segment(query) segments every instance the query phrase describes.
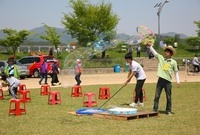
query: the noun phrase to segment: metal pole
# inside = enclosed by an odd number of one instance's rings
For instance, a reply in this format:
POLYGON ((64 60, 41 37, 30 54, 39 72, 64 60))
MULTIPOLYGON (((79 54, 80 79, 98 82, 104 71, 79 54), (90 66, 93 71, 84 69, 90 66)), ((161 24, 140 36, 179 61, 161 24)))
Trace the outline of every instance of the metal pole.
POLYGON ((160 53, 160 39, 161 41, 160 36, 160 15, 163 7, 168 1, 169 3, 169 0, 165 0, 165 2, 163 4, 161 3, 158 4, 158 3, 153 7, 157 7, 158 9, 157 13, 158 17, 158 50, 160 53))
POLYGON ((158 52, 160 52, 160 13, 158 13, 158 52))

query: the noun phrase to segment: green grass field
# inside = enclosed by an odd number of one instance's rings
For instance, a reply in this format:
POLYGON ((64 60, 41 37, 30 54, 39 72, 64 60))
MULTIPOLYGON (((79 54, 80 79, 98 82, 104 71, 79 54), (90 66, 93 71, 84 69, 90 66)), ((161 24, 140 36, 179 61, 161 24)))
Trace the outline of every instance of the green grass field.
MULTIPOLYGON (((143 118, 126 121, 114 120, 98 118, 91 116, 78 116, 67 113, 82 108, 83 97, 79 97, 75 98, 71 97, 71 88, 52 88, 52 90, 60 91, 62 99, 62 105, 58 104, 53 106, 47 104, 47 96, 40 96, 40 89, 31 89, 31 93, 32 101, 27 103, 26 104, 27 113, 19 116, 8 115, 9 107, 9 101, 10 97, 7 92, 4 92, 4 100, 0 100, 0 135, 25 135, 29 134, 34 135, 92 135, 98 135, 102 134, 107 135, 128 135, 126 134, 137 135, 198 135, 200 131, 199 125, 200 121, 200 108, 199 92, 200 84, 199 83, 182 83, 180 88, 176 88, 176 84, 173 84, 172 100, 173 104, 172 109, 173 115, 169 116, 161 112, 158 117, 143 118)), ((133 95, 133 87, 136 86, 132 83, 123 88, 123 89, 101 108, 107 109, 110 106, 129 107, 127 106, 122 106, 122 104, 131 102, 133 95)), ((152 110, 154 94, 156 84, 146 84, 144 86, 147 99, 144 107, 138 107, 138 110, 152 110)), ((95 92, 97 96, 100 85, 92 85, 90 86, 82 86, 84 93, 89 92, 95 92)), ((166 102, 165 97, 165 92, 163 91, 160 101, 159 108, 160 111, 164 111, 166 102)), ((122 85, 107 85, 111 91, 111 97, 122 85)), ((98 108, 107 100, 98 100, 98 108)))

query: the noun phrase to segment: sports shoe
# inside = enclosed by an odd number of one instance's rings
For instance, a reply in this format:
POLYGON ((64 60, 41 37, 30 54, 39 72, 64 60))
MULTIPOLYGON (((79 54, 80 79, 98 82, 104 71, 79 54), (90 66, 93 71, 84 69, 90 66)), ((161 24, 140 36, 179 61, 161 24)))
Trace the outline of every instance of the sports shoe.
POLYGON ((144 104, 145 103, 138 103, 138 106, 142 106, 143 108, 144 104))
POLYGON ((133 102, 134 103, 129 104, 129 106, 133 107, 137 107, 137 104, 133 102))
POLYGON ((173 114, 170 112, 166 112, 166 115, 170 115, 169 116, 173 114))

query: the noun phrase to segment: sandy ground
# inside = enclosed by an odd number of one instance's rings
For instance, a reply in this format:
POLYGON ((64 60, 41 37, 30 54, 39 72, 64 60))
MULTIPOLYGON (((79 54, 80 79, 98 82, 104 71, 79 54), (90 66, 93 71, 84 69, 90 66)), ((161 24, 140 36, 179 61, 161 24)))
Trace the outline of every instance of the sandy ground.
MULTIPOLYGON (((100 84, 104 85, 107 84, 123 84, 126 80, 128 72, 122 72, 120 73, 116 73, 98 74, 85 74, 83 73, 81 77, 82 82, 81 85, 91 85, 100 84)), ((62 84, 61 85, 53 86, 51 87, 70 87, 75 85, 74 75, 59 74, 59 79, 62 84)), ((184 71, 180 71, 179 73, 181 82, 200 82, 200 73, 193 75, 189 75, 184 71)), ((22 84, 26 84, 27 89, 39 88, 42 86, 38 84, 40 78, 27 78, 23 80, 20 80, 22 84)), ((148 71, 147 73, 146 71, 147 78, 145 83, 156 83, 157 81, 156 71, 148 71)), ((134 83, 136 82, 135 78, 133 78, 130 83, 134 83)), ((51 84, 51 79, 49 76, 48 81, 48 83, 51 84)), ((175 80, 173 77, 173 82, 175 82, 175 80)), ((4 89, 6 90, 8 88, 3 88, 4 91, 4 89)), ((44 80, 43 81, 44 83, 44 80)))

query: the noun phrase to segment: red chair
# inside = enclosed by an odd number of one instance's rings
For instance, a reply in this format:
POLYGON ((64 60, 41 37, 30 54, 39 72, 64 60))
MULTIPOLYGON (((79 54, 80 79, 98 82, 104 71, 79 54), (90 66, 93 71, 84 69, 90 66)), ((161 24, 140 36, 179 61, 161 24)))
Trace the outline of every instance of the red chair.
POLYGON ((17 95, 18 94, 19 96, 20 91, 25 90, 26 90, 26 85, 24 84, 20 84, 18 87, 17 95))
POLYGON ((31 97, 30 90, 20 90, 19 93, 19 97, 18 98, 23 100, 23 102, 31 101, 31 97))
POLYGON ((83 106, 85 107, 89 107, 90 108, 94 106, 97 106, 96 94, 91 92, 89 93, 85 93, 83 99, 83 106))
POLYGON ((51 90, 49 85, 47 84, 45 84, 41 86, 40 91, 40 95, 48 95, 51 90))
POLYGON ((77 85, 73 87, 72 88, 71 93, 71 97, 82 97, 82 87, 77 85))
POLYGON ((0 100, 4 99, 3 91, 0 87, 0 100))
POLYGON ((26 90, 26 85, 24 84, 20 84, 18 88, 20 88, 17 90, 21 91, 19 90, 26 90))
POLYGON ((26 115, 26 111, 25 102, 24 103, 22 99, 12 99, 10 100, 9 115, 12 114, 16 114, 14 115, 19 116, 22 114, 20 113, 25 113, 26 115), (23 108, 21 108, 21 104, 23 104, 23 108))
POLYGON ((106 99, 110 98, 110 89, 107 87, 102 87, 100 88, 99 89, 99 99, 106 99))
POLYGON ((50 93, 49 91, 48 100, 48 104, 54 105, 57 104, 61 104, 61 99, 60 92, 58 91, 51 91, 50 93))

